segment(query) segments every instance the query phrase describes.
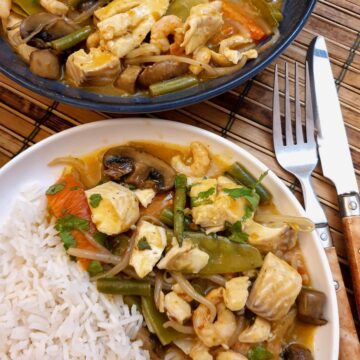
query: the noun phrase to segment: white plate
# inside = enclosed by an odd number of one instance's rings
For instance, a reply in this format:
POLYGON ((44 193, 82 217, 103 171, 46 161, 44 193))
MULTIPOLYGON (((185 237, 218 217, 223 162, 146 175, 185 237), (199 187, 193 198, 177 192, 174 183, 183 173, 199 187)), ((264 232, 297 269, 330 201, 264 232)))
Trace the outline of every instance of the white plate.
MULTIPOLYGON (((40 182, 45 189, 57 179, 60 171, 60 167, 48 167, 47 165, 54 157, 69 155, 80 155, 109 144, 119 144, 131 140, 155 140, 186 145, 195 140, 200 141, 208 145, 213 153, 218 154, 226 158, 229 162, 238 161, 246 166, 254 175, 258 176, 267 169, 260 161, 243 149, 227 140, 207 131, 191 126, 169 121, 130 118, 130 119, 107 120, 80 126, 59 133, 31 147, 4 166, 0 171, 0 197, 2 206, 0 208, 0 225, 4 221, 13 200, 24 185, 36 181, 40 182)), ((315 339, 315 359, 322 360, 338 360, 339 329, 337 303, 330 270, 325 254, 314 234, 305 234, 300 237, 300 243, 312 281, 314 288, 323 291, 327 297, 327 302, 324 315, 329 324, 318 328, 315 339)), ((305 216, 304 211, 295 197, 274 173, 270 171, 264 182, 273 195, 275 204, 283 214, 305 216)))

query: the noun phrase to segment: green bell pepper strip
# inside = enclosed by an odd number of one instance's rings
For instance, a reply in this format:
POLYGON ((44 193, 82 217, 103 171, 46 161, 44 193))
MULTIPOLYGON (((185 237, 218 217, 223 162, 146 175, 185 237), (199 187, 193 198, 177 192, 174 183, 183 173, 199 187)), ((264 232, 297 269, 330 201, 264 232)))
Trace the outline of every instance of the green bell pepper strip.
POLYGON ((139 312, 141 312, 142 311, 141 306, 141 298, 138 296, 129 295, 125 295, 124 297, 123 295, 123 302, 131 309, 134 304, 139 312))
POLYGON ((101 278, 97 280, 96 286, 99 292, 108 294, 129 295, 150 296, 151 292, 151 287, 150 283, 146 281, 134 280, 128 280, 116 278, 101 278))
POLYGON ((86 26, 58 39, 51 41, 50 44, 55 50, 62 51, 66 50, 72 47, 85 40, 90 35, 93 30, 91 26, 90 25, 86 25, 86 26))
POLYGON ((175 187, 174 210, 174 235, 178 241, 181 246, 183 240, 184 224, 184 210, 186 202, 187 180, 186 176, 183 174, 177 174, 175 180, 175 187))
POLYGON ((156 83, 149 86, 149 89, 152 96, 157 96, 181 90, 198 84, 198 79, 196 76, 192 75, 185 75, 183 76, 182 76, 167 80, 156 83))
MULTIPOLYGON (((232 242, 228 238, 220 236, 214 237, 198 232, 184 232, 184 238, 188 239, 201 250, 205 252, 209 255, 209 259, 208 264, 198 273, 209 275, 216 274, 220 274, 245 271, 261 267, 262 263, 262 257, 258 249, 248 244, 243 244, 232 242)), ((173 235, 172 230, 167 230, 167 237, 168 247, 170 247, 173 235)))
POLYGON ((13 0, 14 5, 15 4, 24 11, 27 15, 31 15, 40 12, 45 10, 40 6, 40 5, 38 1, 28 0, 13 0))
POLYGON ((172 328, 164 328, 163 324, 169 320, 165 314, 158 311, 155 304, 153 295, 141 298, 142 312, 143 315, 150 332, 154 332, 163 346, 167 345, 173 341, 184 336, 172 328))
POLYGON ((260 203, 269 202, 272 198, 272 196, 268 189, 261 184, 262 183, 257 183, 257 179, 242 165, 237 162, 231 165, 229 169, 227 169, 226 174, 231 176, 236 182, 251 188, 255 186, 256 193, 260 196, 260 203))
POLYGON ((252 3, 255 8, 259 11, 259 17, 265 21, 269 26, 272 30, 273 29, 279 26, 277 19, 274 16, 274 10, 275 10, 271 2, 267 2, 266 0, 251 0, 250 3, 252 3))

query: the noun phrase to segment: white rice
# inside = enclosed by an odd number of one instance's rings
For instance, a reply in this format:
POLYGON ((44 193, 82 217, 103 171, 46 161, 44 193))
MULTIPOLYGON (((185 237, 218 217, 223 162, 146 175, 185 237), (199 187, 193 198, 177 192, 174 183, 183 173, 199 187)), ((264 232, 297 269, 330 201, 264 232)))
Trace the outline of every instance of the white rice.
POLYGON ((111 296, 99 294, 95 285, 90 282, 88 274, 67 256, 53 226, 46 221, 46 201, 43 190, 37 185, 32 185, 20 194, 5 223, 0 228, 0 359, 34 360, 59 359, 128 359, 149 359, 148 354, 140 348, 141 341, 132 341, 143 321, 141 316, 134 307, 130 310, 123 303, 121 296, 111 296))

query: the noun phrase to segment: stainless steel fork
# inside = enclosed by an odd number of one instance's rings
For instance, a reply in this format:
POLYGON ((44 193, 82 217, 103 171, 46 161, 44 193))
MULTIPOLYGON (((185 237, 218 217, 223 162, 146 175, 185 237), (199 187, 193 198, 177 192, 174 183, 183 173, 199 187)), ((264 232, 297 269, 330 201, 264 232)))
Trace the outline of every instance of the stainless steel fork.
POLYGON ((281 123, 280 102, 279 92, 278 71, 277 64, 275 70, 274 86, 273 109, 273 137, 276 159, 283 168, 297 177, 301 184, 305 205, 306 215, 316 224, 316 229, 324 247, 332 246, 332 241, 326 217, 324 212, 318 200, 312 184, 311 175, 318 162, 318 157, 317 148, 314 131, 314 119, 309 77, 308 66, 306 62, 306 93, 305 97, 306 113, 305 117, 306 137, 304 137, 301 118, 301 110, 299 90, 299 66, 297 62, 295 65, 295 134, 293 134, 289 88, 289 72, 288 65, 286 62, 285 67, 285 136, 284 136, 281 123))

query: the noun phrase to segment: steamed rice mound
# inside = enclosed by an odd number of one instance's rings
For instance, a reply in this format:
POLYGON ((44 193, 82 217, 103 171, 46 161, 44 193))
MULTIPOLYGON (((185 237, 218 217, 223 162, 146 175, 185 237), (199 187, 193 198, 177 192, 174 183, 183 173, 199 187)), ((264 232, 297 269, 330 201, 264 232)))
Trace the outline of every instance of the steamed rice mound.
POLYGON ((140 348, 141 341, 132 341, 143 322, 142 317, 134 307, 130 310, 123 302, 120 296, 112 297, 98 293, 94 284, 89 281, 88 274, 67 256, 53 224, 46 221, 46 201, 43 190, 35 184, 22 192, 16 201, 5 224, 1 224, 0 235, 0 359, 35 360, 58 359, 128 359, 149 359, 148 354, 140 348))

